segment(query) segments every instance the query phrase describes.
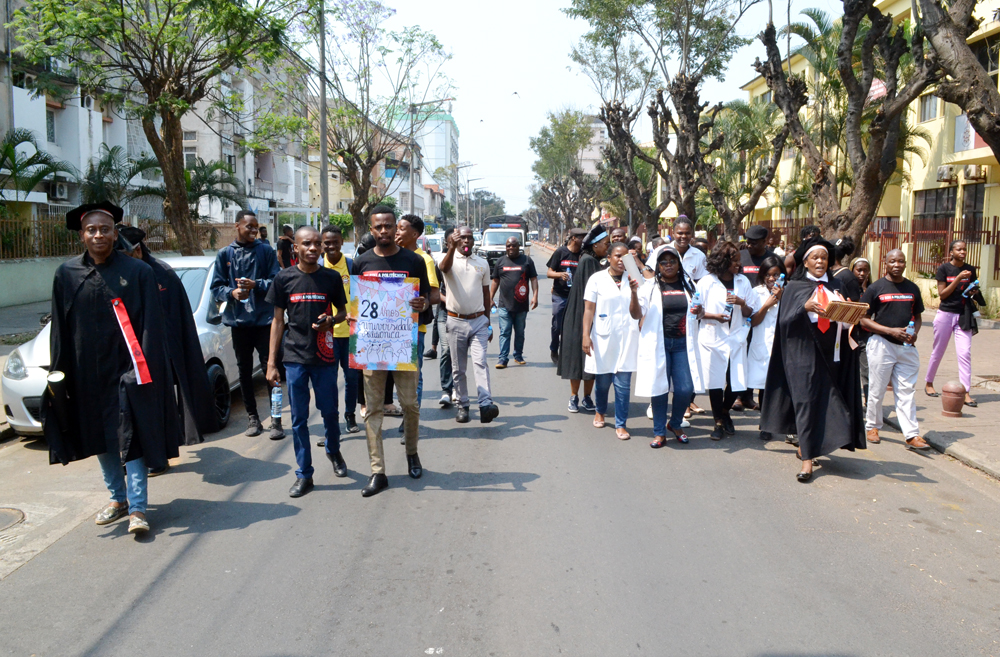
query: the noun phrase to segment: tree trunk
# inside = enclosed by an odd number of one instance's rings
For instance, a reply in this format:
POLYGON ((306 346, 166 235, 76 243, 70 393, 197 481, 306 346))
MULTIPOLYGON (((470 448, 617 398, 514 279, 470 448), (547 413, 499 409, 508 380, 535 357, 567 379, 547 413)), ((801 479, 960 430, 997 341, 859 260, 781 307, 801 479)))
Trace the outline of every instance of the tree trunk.
POLYGON ((947 11, 935 0, 920 0, 923 17, 922 22, 924 30, 933 48, 938 63, 948 77, 939 82, 935 95, 962 108, 977 133, 991 149, 996 157, 1000 160, 1000 92, 967 43, 966 38, 971 28, 969 17, 975 2, 953 2, 947 11))
POLYGON ((158 133, 152 116, 143 116, 141 123, 146 137, 159 163, 164 180, 165 199, 163 203, 164 214, 174 231, 181 254, 185 256, 204 255, 194 224, 190 217, 184 159, 181 120, 180 115, 170 111, 161 111, 162 136, 158 133))

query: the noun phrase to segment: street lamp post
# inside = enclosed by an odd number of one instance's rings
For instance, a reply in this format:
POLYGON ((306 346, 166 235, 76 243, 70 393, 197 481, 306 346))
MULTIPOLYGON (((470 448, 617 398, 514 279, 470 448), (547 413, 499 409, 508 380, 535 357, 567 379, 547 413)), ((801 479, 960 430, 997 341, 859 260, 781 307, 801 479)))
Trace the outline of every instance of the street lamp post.
POLYGON ((324 0, 320 0, 318 11, 319 43, 319 62, 320 74, 319 78, 320 100, 320 212, 320 224, 329 222, 329 179, 327 121, 326 61, 325 50, 325 5, 324 0))
POLYGON ((469 221, 469 216, 470 208, 469 210, 470 202, 470 197, 471 193, 470 186, 471 182, 486 179, 484 178, 478 178, 474 179, 467 179, 467 190, 466 207, 466 211, 465 220, 467 225, 469 221))

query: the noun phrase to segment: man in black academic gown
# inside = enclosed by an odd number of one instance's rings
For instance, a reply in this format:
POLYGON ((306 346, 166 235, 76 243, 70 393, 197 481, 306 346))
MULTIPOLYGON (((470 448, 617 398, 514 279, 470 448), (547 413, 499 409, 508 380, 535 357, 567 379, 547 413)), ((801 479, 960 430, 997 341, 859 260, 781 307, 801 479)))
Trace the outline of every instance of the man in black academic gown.
MULTIPOLYGON (((211 388, 190 301, 180 279, 170 266, 153 257, 144 242, 146 233, 138 227, 124 226, 119 229, 119 233, 133 248, 130 255, 145 262, 152 268, 157 283, 165 324, 166 351, 175 386, 185 444, 194 445, 203 442, 203 434, 219 431, 219 416, 214 404, 214 394, 211 388)), ((159 474, 163 471, 151 471, 151 475, 159 474)))
POLYGON ((60 265, 54 277, 52 303, 50 384, 43 399, 44 431, 50 449, 50 463, 67 463, 97 455, 112 500, 97 516, 96 523, 103 526, 130 514, 129 532, 140 533, 150 530, 145 515, 147 499, 147 470, 165 467, 168 458, 177 457, 181 430, 166 355, 164 332, 165 323, 153 270, 146 264, 113 249, 118 237, 116 226, 122 219, 123 210, 107 202, 80 206, 67 214, 67 229, 78 231, 88 251, 60 265))

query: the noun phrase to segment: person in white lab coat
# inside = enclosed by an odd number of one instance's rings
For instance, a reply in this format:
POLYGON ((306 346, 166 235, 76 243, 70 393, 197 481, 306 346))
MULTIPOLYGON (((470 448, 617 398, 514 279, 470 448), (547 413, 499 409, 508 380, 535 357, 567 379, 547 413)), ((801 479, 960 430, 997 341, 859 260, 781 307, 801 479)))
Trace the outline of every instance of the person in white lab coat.
POLYGON ((594 426, 600 428, 604 426, 610 388, 615 385, 615 422, 617 437, 621 440, 630 439, 627 426, 631 381, 631 374, 635 371, 638 351, 638 324, 629 313, 630 304, 638 289, 640 281, 632 281, 626 273, 623 257, 630 257, 627 244, 614 243, 608 251, 608 268, 593 275, 587 283, 584 294, 583 349, 586 355, 584 365, 585 372, 595 375, 595 394, 596 410, 594 426))
POLYGON ((749 280, 741 273, 741 254, 733 242, 723 241, 716 244, 707 259, 706 268, 709 273, 697 282, 696 291, 700 297, 700 304, 697 309, 699 320, 698 346, 701 360, 701 382, 709 393, 715 425, 711 438, 718 441, 725 435, 735 435, 735 428, 730 415, 730 410, 739 392, 746 390, 746 342, 749 328, 747 320, 758 308, 759 302, 749 280))
POLYGON ((650 445, 653 449, 666 445, 666 434, 669 430, 680 443, 688 443, 688 437, 681 428, 685 413, 700 382, 696 384, 692 375, 700 377, 697 361, 697 318, 688 311, 694 287, 684 271, 680 255, 671 247, 667 246, 653 253, 654 277, 643 284, 630 306, 631 317, 640 320, 639 352, 643 355, 637 362, 636 379, 636 395, 652 399, 654 438, 650 445), (667 419, 668 395, 673 391, 673 404, 669 421, 667 419))
MULTIPOLYGON (((758 298, 758 307, 751 319, 752 335, 748 353, 748 364, 747 385, 748 389, 757 389, 759 394, 758 404, 762 405, 768 369, 775 335, 779 305, 783 288, 777 286, 778 279, 785 274, 783 258, 773 255, 767 257, 761 262, 756 278, 757 285, 752 289, 758 298)), ((771 440, 771 434, 762 430, 759 437, 763 440, 771 440)))

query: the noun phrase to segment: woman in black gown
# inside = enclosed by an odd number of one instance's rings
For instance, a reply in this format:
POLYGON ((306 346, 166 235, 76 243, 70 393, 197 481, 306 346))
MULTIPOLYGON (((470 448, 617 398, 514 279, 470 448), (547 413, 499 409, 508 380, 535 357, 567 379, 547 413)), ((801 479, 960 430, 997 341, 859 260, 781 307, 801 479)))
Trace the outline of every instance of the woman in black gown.
POLYGON ((866 448, 858 363, 858 351, 851 349, 848 327, 826 319, 813 296, 821 286, 829 300, 844 294, 842 282, 827 272, 834 255, 834 246, 821 238, 815 237, 804 241, 795 253, 796 269, 784 291, 777 321, 777 330, 768 371, 761 425, 762 430, 779 434, 798 434, 802 467, 796 478, 807 483, 812 477, 812 460, 840 449, 854 450, 866 448))
POLYGON ((584 354, 582 345, 584 304, 583 295, 590 277, 602 269, 601 261, 606 255, 611 238, 605 228, 597 223, 584 238, 581 256, 573 276, 564 318, 557 372, 562 378, 570 380, 571 392, 568 408, 569 412, 579 412, 580 408, 590 412, 596 411, 596 406, 590 396, 594 385, 595 375, 584 372, 584 354), (584 381, 584 398, 579 400, 580 380, 584 381))

